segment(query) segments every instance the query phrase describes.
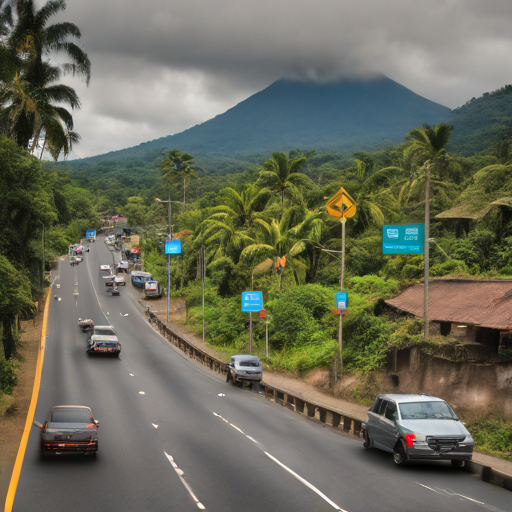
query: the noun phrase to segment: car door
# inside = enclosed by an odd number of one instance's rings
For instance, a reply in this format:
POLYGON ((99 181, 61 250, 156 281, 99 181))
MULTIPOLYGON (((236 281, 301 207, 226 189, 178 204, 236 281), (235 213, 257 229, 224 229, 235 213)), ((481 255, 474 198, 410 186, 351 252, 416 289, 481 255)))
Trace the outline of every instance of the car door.
POLYGON ((383 425, 383 414, 387 406, 388 400, 383 398, 379 398, 370 411, 368 411, 369 423, 368 421, 369 432, 370 436, 373 440, 374 445, 378 448, 384 448, 383 443, 384 432, 383 425))
POLYGON ((386 406, 384 413, 381 417, 381 431, 382 433, 381 442, 384 448, 392 451, 396 443, 398 437, 397 436, 396 419, 397 421, 397 406, 395 402, 389 400, 386 406))

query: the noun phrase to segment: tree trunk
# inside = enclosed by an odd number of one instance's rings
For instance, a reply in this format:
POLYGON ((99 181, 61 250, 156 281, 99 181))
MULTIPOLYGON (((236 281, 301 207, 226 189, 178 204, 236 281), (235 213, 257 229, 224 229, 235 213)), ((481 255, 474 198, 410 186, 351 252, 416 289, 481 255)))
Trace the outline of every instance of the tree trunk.
POLYGON ((8 359, 16 353, 16 339, 13 333, 13 318, 9 317, 3 319, 3 343, 5 359, 8 359))

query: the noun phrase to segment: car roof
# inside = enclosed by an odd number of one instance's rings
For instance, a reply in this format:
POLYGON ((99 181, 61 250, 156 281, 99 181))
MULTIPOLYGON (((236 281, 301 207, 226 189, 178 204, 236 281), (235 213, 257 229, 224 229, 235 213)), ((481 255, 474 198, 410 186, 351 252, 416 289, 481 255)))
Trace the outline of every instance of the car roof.
POLYGON ((259 357, 258 356, 250 355, 246 355, 241 354, 237 355, 234 355, 231 357, 237 361, 242 360, 255 360, 259 361, 259 357))
POLYGON ((444 402, 444 400, 440 398, 425 394, 381 394, 377 396, 380 398, 389 399, 394 401, 397 403, 424 402, 430 402, 435 401, 444 402))
POLYGON ((107 329, 114 330, 114 329, 112 325, 97 325, 96 324, 95 329, 107 329))

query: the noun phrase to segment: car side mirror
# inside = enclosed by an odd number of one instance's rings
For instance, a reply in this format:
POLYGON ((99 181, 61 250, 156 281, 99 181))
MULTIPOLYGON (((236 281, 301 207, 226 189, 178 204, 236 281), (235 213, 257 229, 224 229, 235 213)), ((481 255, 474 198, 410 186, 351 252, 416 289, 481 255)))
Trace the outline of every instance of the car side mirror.
POLYGON ((33 425, 38 427, 38 428, 42 429, 45 427, 42 424, 36 421, 35 422, 34 420, 33 425))
POLYGON ((95 423, 98 428, 99 426, 99 421, 98 420, 94 420, 94 424, 95 423))

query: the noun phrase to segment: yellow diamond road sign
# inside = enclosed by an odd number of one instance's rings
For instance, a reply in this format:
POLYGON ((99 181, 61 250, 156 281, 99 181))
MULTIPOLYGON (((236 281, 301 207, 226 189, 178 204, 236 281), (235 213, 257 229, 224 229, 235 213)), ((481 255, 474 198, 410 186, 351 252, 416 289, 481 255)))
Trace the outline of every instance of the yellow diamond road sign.
POLYGON ((335 217, 342 219, 350 218, 354 216, 356 212, 356 203, 346 191, 342 186, 339 191, 326 203, 326 207, 327 211, 330 216, 335 217))

